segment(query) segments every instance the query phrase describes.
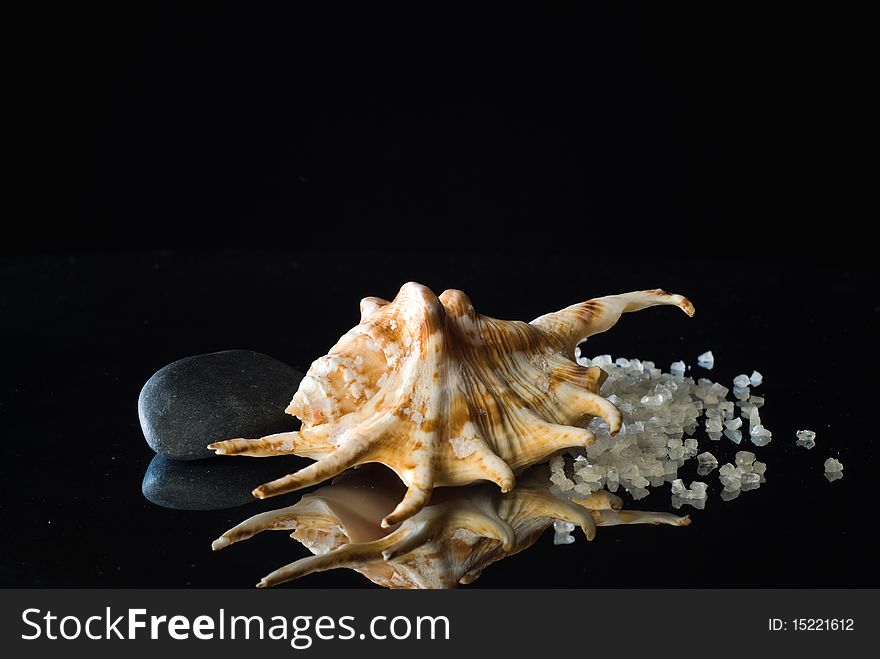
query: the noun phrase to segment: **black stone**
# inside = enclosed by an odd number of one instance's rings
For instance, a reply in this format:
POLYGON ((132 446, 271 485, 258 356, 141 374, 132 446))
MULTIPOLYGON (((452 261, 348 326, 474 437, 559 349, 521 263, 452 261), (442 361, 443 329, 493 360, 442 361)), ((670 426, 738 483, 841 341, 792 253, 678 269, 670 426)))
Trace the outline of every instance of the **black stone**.
POLYGON ((251 491, 258 485, 296 471, 311 462, 307 459, 294 457, 263 459, 224 457, 194 461, 176 461, 157 455, 152 460, 145 473, 142 485, 143 495, 151 502, 162 507, 181 510, 215 510, 240 506, 257 501, 251 491))
POLYGON ((148 445, 158 454, 177 460, 192 460, 210 457, 215 454, 206 448, 211 442, 238 437, 255 438, 269 434, 296 429, 298 422, 284 412, 303 376, 300 372, 266 355, 251 351, 230 350, 185 358, 169 364, 154 374, 144 386, 139 396, 138 409, 141 426, 148 445))

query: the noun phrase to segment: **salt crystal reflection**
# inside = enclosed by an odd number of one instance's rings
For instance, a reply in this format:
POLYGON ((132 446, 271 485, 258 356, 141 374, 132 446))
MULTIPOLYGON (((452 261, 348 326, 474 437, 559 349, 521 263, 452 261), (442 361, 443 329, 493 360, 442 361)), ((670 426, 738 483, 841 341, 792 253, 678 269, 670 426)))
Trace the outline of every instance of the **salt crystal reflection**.
POLYGON ((531 547, 555 521, 556 543, 568 544, 569 533, 579 527, 589 540, 594 538, 597 527, 630 524, 652 524, 687 525, 690 518, 669 513, 621 510, 621 498, 602 489, 583 498, 567 499, 552 493, 548 466, 538 466, 519 476, 516 487, 504 495, 493 483, 435 490, 429 504, 417 514, 398 525, 382 529, 381 521, 402 497, 406 489, 394 473, 378 465, 368 465, 340 476, 332 484, 305 495, 295 505, 255 515, 222 535, 212 545, 216 551, 266 530, 283 530, 313 553, 271 572, 258 583, 258 588, 277 585, 313 573, 339 568, 353 569, 378 585, 389 588, 412 589, 450 588, 475 581, 488 565, 531 547))

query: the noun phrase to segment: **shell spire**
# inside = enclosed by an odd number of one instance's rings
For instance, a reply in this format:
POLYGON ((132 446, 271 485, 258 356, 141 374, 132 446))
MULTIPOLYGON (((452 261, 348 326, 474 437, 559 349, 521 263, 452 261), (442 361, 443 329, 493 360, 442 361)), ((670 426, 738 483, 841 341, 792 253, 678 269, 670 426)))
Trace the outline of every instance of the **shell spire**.
POLYGON ((371 296, 360 301, 361 322, 338 340, 328 354, 314 361, 286 411, 302 419, 302 430, 255 439, 229 439, 208 446, 219 454, 261 457, 294 453, 317 461, 295 473, 257 487, 253 494, 262 499, 323 482, 356 465, 376 462, 392 468, 408 488, 396 507, 381 520, 385 529, 412 517, 427 504, 435 487, 464 485, 483 480, 493 482, 505 493, 514 487, 515 474, 565 449, 590 445, 595 437, 586 427, 592 417, 601 417, 614 435, 621 426, 620 410, 597 393, 607 374, 597 367, 583 368, 574 361, 574 347, 585 337, 610 329, 624 313, 655 305, 676 305, 692 316, 694 306, 684 297, 654 290, 598 298, 539 317, 530 323, 499 320, 478 314, 464 292, 450 289, 438 296, 421 284, 407 283, 391 302, 371 296))

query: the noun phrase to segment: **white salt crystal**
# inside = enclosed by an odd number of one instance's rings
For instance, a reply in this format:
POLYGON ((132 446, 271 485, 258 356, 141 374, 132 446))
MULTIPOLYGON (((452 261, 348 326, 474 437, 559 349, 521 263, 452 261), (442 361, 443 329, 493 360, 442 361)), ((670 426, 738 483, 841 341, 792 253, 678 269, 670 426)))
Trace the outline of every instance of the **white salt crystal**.
POLYGON ((827 472, 839 472, 843 470, 843 464, 839 461, 834 458, 828 458, 824 464, 824 470, 827 472))
POLYGON ((699 475, 703 476, 707 475, 718 466, 718 461, 712 453, 708 452, 704 452, 696 456, 698 462, 698 466, 697 470, 699 475))
POLYGON ((686 492, 686 487, 681 479, 675 479, 671 485, 671 491, 673 495, 681 495, 686 492))
POLYGON ((745 464, 751 466, 755 462, 756 456, 755 454, 749 451, 738 451, 735 456, 736 465, 742 468, 745 464))
POLYGON ((750 390, 748 386, 742 387, 734 386, 733 391, 735 398, 741 401, 744 401, 748 399, 750 395, 750 390))
POLYGON ((711 418, 706 421, 706 430, 712 432, 720 432, 723 430, 722 423, 719 419, 715 418, 711 418))
POLYGON ((763 381, 763 377, 761 373, 755 370, 753 372, 749 378, 750 383, 752 387, 757 387, 761 385, 763 381))
POLYGON ((725 502, 730 501, 736 498, 740 495, 741 491, 740 489, 729 489, 724 488, 720 494, 720 498, 725 502))
POLYGON ((637 487, 633 487, 628 490, 630 494, 634 500, 638 500, 648 496, 649 490, 645 488, 637 487))
POLYGON ((814 447, 816 434, 814 431, 806 430, 801 430, 796 432, 797 439, 796 444, 805 448, 810 449, 814 447))
POLYGON ((705 482, 693 481, 690 486, 690 491, 694 499, 695 498, 706 498, 707 485, 705 482))
POLYGON ((679 509, 683 505, 688 505, 701 510, 705 508, 706 501, 706 497, 688 497, 675 495, 671 497, 671 503, 674 508, 679 509))
POLYGON ((554 545, 566 545, 571 544, 575 542, 574 536, 569 533, 554 533, 554 539, 553 541, 554 545))
POLYGON ((766 473, 767 466, 764 462, 756 461, 752 463, 752 472, 757 474, 762 475, 766 473))
POLYGON ((842 478, 844 472, 840 471, 829 472, 827 471, 823 473, 825 477, 829 482, 833 482, 842 478))
POLYGON ((759 488, 760 482, 760 475, 753 473, 744 473, 741 478, 741 490, 746 491, 759 488))
POLYGON ((761 425, 756 425, 750 429, 751 440, 754 445, 759 446, 765 446, 771 441, 772 433, 761 425))
POLYGON ((727 429, 722 433, 734 443, 737 444, 741 443, 742 437, 742 431, 738 429, 727 429))
POLYGON ((708 432, 707 434, 710 440, 717 441, 719 441, 722 435, 722 432, 716 432, 712 431, 714 432, 708 432))
POLYGON ((757 407, 753 407, 750 412, 749 417, 749 423, 750 427, 755 427, 761 425, 761 420, 759 412, 757 407))
POLYGON ((554 530, 559 533, 567 533, 571 532, 575 530, 575 525, 570 522, 562 520, 555 520, 553 524, 554 530))
POLYGON ((727 429, 734 430, 741 428, 742 424, 742 420, 739 418, 734 418, 724 422, 724 424, 727 429))
POLYGON ((631 480, 632 485, 636 488, 644 488, 648 486, 650 482, 643 476, 639 475, 631 480))
POLYGON ((742 470, 729 463, 727 463, 719 469, 719 480, 726 489, 739 489, 741 485, 742 470))
POLYGON ((746 375, 742 374, 735 377, 733 381, 734 386, 741 388, 748 387, 750 384, 750 378, 746 375))
POLYGON ((686 368, 686 364, 682 361, 676 361, 671 364, 670 369, 670 373, 674 376, 680 377, 684 375, 686 368))
POLYGON ((714 356, 711 350, 705 352, 698 356, 697 361, 699 366, 708 370, 711 370, 714 366, 714 356))

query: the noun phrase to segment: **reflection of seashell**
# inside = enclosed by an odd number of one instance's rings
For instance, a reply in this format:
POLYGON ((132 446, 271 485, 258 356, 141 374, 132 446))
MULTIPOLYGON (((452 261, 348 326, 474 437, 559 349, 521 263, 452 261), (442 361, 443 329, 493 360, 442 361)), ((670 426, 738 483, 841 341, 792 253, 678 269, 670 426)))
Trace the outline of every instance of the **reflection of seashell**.
POLYGON ((361 322, 341 338, 328 354, 313 363, 287 410, 302 419, 302 430, 252 440, 232 439, 210 445, 217 453, 262 456, 295 453, 318 461, 297 472, 258 487, 253 493, 261 499, 319 483, 361 463, 379 462, 393 469, 408 487, 402 501, 381 522, 385 528, 414 515, 427 503, 435 486, 455 486, 488 479, 507 491, 514 486, 514 474, 566 448, 588 445, 595 439, 584 427, 593 416, 602 417, 614 434, 622 423, 619 409, 596 393, 606 375, 600 368, 583 368, 573 361, 575 345, 589 336, 610 329, 623 313, 659 304, 676 305, 692 316, 694 307, 684 297, 654 290, 598 298, 539 317, 530 323, 497 320, 477 314, 464 292, 448 289, 439 298, 422 285, 405 284, 392 302, 370 297, 361 301, 361 322))
POLYGON ((487 484, 438 490, 424 508, 391 530, 381 527, 381 520, 394 505, 404 486, 384 468, 356 470, 305 496, 294 506, 256 515, 223 534, 212 546, 216 551, 265 530, 292 531, 291 535, 315 554, 278 569, 262 579, 258 587, 272 586, 315 572, 344 567, 358 571, 373 582, 389 588, 449 588, 473 582, 488 565, 529 548, 555 520, 564 520, 581 527, 588 539, 594 538, 596 526, 645 523, 687 525, 690 518, 663 513, 620 510, 621 498, 602 490, 580 500, 566 500, 551 493, 547 467, 537 467, 521 478, 515 489, 505 495, 487 484))

